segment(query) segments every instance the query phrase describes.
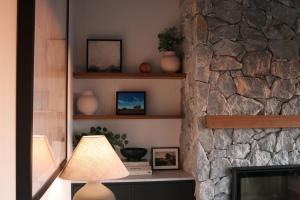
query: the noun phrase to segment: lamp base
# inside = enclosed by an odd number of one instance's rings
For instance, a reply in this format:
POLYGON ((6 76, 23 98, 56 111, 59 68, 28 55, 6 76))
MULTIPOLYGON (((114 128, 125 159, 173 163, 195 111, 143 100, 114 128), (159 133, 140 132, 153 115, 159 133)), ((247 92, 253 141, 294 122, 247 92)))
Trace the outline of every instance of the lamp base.
POLYGON ((81 188, 81 189, 76 192, 73 198, 73 200, 116 200, 114 195, 111 190, 106 187, 102 184, 97 182, 90 182, 86 184, 81 188))

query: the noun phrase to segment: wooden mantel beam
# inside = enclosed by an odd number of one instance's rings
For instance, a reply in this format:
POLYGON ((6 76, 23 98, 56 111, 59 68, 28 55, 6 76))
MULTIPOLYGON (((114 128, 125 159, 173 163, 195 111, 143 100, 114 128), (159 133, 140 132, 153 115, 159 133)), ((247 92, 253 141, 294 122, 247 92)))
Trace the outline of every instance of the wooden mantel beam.
POLYGON ((260 116, 242 115, 235 115, 229 116, 221 115, 217 115, 215 116, 206 116, 205 124, 207 128, 216 128, 214 129, 223 128, 277 128, 299 128, 300 126, 300 116, 296 115, 287 115, 289 116, 279 115, 274 116, 270 115, 268 116, 264 116, 258 115, 260 116))

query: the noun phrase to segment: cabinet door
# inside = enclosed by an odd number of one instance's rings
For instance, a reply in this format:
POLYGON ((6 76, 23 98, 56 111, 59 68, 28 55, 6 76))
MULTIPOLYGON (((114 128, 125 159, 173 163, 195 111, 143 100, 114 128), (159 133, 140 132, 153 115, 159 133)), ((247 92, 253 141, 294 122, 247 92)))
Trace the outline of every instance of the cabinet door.
POLYGON ((111 183, 109 184, 103 184, 106 186, 113 192, 116 198, 116 200, 132 200, 132 188, 131 184, 127 183, 121 183, 123 184, 117 183, 111 183))
POLYGON ((132 196, 133 194, 133 196, 132 200, 194 200, 194 185, 193 181, 181 181, 179 182, 162 182, 146 183, 134 184, 132 190, 133 188, 132 196))

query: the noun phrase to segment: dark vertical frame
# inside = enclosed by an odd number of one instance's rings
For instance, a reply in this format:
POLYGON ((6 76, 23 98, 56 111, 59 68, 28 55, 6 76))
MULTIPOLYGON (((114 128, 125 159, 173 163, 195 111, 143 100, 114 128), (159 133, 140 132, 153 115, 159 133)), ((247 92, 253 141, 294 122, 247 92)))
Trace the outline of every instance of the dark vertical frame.
MULTIPOLYGON (((86 46, 86 69, 88 73, 89 71, 89 63, 88 59, 89 55, 89 42, 98 41, 106 41, 119 42, 120 44, 120 72, 122 72, 123 58, 123 41, 120 39, 87 39, 86 46)), ((103 73, 102 71, 101 73, 103 73)), ((118 73, 117 71, 116 73, 118 73)))
POLYGON ((18 0, 17 17, 17 73, 16 116, 16 200, 37 200, 41 198, 59 174, 66 162, 67 158, 67 137, 68 89, 68 57, 69 11, 69 0, 66 1, 66 16, 67 14, 66 23, 66 91, 66 156, 64 161, 60 164, 58 168, 39 191, 32 198, 32 143, 33 109, 34 78, 34 56, 35 34, 35 0, 18 0))

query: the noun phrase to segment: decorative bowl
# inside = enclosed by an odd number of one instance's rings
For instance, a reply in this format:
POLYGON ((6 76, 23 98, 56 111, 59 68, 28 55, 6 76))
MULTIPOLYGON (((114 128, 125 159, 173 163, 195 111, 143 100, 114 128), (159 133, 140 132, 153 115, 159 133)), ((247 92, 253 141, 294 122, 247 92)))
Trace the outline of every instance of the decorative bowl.
POLYGON ((146 155, 147 151, 147 149, 143 148, 124 148, 120 150, 122 155, 128 160, 126 161, 139 161, 146 155))

